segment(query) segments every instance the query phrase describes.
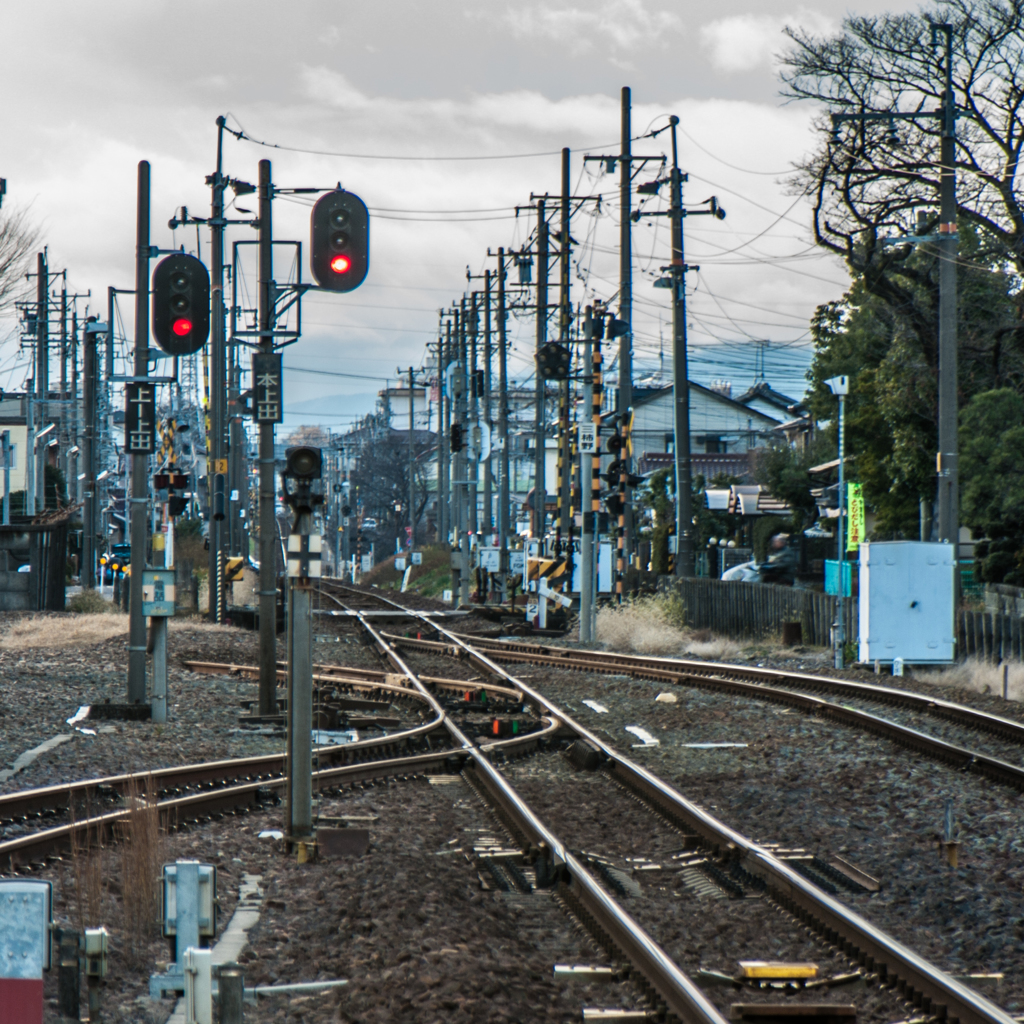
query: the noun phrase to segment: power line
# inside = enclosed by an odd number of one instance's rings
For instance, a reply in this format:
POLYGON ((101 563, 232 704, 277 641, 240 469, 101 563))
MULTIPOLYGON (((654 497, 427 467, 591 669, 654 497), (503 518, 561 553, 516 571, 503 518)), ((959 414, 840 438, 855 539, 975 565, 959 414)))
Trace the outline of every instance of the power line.
MULTIPOLYGON (((233 118, 238 127, 238 131, 227 129, 240 141, 247 141, 262 147, 291 152, 356 159, 408 161, 414 162, 423 161, 428 162, 445 161, 452 162, 524 159, 554 156, 560 156, 561 150, 505 154, 469 155, 448 156, 428 155, 365 154, 315 149, 268 142, 254 137, 245 130, 237 116, 229 112, 227 116, 233 118)), ((580 149, 597 149, 604 148, 617 143, 606 143, 576 147, 580 149)))

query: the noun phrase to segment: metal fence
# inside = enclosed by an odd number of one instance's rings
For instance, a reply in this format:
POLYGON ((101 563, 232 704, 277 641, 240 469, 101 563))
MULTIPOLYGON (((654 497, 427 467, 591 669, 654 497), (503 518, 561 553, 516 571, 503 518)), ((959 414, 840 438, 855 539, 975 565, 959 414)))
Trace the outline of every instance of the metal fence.
MULTIPOLYGON (((810 645, 830 646, 832 625, 835 621, 837 598, 820 592, 774 585, 715 580, 701 578, 667 579, 667 589, 681 598, 684 608, 684 620, 687 626, 696 629, 708 629, 732 638, 766 639, 780 637, 784 622, 801 622, 803 643, 810 645)), ((845 601, 844 613, 847 640, 857 641, 857 619, 856 598, 845 601)))

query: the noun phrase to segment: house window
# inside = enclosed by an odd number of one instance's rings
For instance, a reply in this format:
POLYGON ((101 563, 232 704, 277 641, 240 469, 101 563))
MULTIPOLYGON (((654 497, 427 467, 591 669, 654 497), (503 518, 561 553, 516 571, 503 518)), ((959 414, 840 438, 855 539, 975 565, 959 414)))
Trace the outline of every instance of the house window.
POLYGON ((727 448, 727 443, 722 440, 720 436, 716 435, 706 435, 704 439, 705 452, 709 454, 720 454, 725 452, 727 448))
POLYGON ((665 452, 669 454, 674 454, 675 448, 674 433, 665 433, 664 440, 665 452))

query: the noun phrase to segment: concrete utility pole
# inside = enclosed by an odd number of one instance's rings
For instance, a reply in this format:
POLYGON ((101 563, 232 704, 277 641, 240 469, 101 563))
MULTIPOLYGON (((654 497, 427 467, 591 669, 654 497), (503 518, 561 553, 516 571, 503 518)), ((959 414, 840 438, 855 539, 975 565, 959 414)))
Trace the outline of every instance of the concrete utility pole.
MULTIPOLYGON (((632 405, 632 254, 631 250, 632 210, 632 167, 633 159, 631 145, 631 89, 623 86, 621 94, 620 189, 620 264, 619 319, 624 322, 626 328, 619 341, 619 372, 618 411, 625 415, 632 405)), ((632 565, 633 536, 631 490, 627 485, 624 498, 625 531, 624 540, 625 562, 632 565)), ((631 459, 623 452, 618 455, 624 462, 628 472, 632 472, 631 459)))
MULTIPOLYGON (((39 426, 44 427, 48 414, 49 380, 48 308, 49 299, 47 254, 45 250, 37 255, 37 306, 35 390, 37 402, 36 411, 39 426)), ((34 439, 28 438, 30 450, 27 454, 33 461, 34 479, 34 510, 45 511, 45 455, 40 459, 34 439)))
MULTIPOLYGON (((584 452, 580 445, 580 472, 582 520, 580 562, 580 642, 589 642, 593 639, 591 627, 592 622, 594 537, 593 487, 592 454, 584 452)), ((586 306, 586 328, 584 332, 584 369, 583 403, 580 421, 591 412, 593 405, 593 366, 592 343, 594 319, 592 306, 586 306)))
POLYGON ((451 327, 450 317, 445 323, 443 314, 439 317, 438 366, 438 381, 440 405, 439 411, 438 466, 438 484, 437 488, 438 504, 438 539, 441 544, 449 544, 451 529, 450 479, 450 458, 449 435, 451 423, 451 411, 449 390, 446 379, 448 366, 450 361, 451 327))
POLYGON ((96 587, 97 483, 97 457, 98 445, 97 422, 97 365, 96 334, 88 329, 90 321, 84 325, 82 341, 83 357, 83 391, 84 425, 82 437, 82 471, 85 475, 83 493, 82 565, 79 569, 83 588, 90 589, 96 587))
POLYGON ((459 593, 459 603, 468 607, 470 596, 470 529, 468 501, 469 446, 470 442, 467 409, 468 398, 466 317, 466 301, 464 296, 457 314, 457 331, 459 354, 459 380, 457 396, 457 422, 462 426, 462 446, 456 458, 455 477, 457 485, 458 529, 458 546, 460 554, 459 593))
POLYGON ((208 498, 210 506, 208 568, 209 594, 208 618, 223 623, 226 611, 224 576, 225 517, 227 473, 226 431, 225 308, 223 297, 224 279, 224 190, 227 182, 222 173, 222 148, 225 119, 221 115, 218 119, 216 170, 208 179, 211 189, 211 214, 209 223, 211 243, 211 311, 209 344, 210 366, 210 451, 208 455, 208 498))
MULTIPOLYGON (((570 149, 566 147, 561 152, 560 243, 559 342, 566 346, 570 346, 570 326, 572 321, 570 287, 571 246, 570 235, 571 208, 570 203, 570 149)), ((563 552, 571 554, 571 448, 569 424, 570 380, 559 381, 559 488, 558 501, 559 509, 558 530, 563 552)), ((566 579, 571 586, 571 572, 566 579)))
POLYGON ((685 277, 687 268, 684 261, 683 240, 682 176, 679 169, 677 139, 678 118, 670 117, 673 163, 671 173, 671 235, 672 245, 671 276, 673 295, 673 362, 675 471, 676 491, 676 540, 675 576, 691 577, 695 574, 692 511, 691 450, 686 315, 685 277))
POLYGON ((414 432, 414 397, 413 393, 414 381, 414 371, 411 365, 409 371, 409 485, 409 493, 410 551, 414 550, 416 545, 415 487, 415 455, 414 432))
POLYGON ((938 254, 939 268, 938 355, 938 435, 937 476, 938 540, 952 545, 954 564, 959 567, 957 546, 959 538, 957 277, 958 234, 956 188, 956 122, 958 115, 953 83, 952 24, 931 24, 931 47, 944 46, 944 80, 940 107, 932 111, 835 113, 831 115, 833 134, 838 140, 839 125, 846 121, 883 121, 894 127, 894 121, 933 118, 941 122, 939 218, 937 235, 898 237, 887 240, 894 244, 935 244, 938 254))
POLYGON ((483 530, 489 543, 494 524, 493 507, 493 422, 491 402, 492 344, 492 277, 490 269, 486 269, 484 275, 485 286, 484 295, 484 354, 483 377, 483 421, 487 426, 489 452, 484 462, 484 475, 483 530))
POLYGON ((498 528, 499 532, 502 602, 507 597, 507 579, 509 572, 509 535, 510 501, 508 419, 508 406, 506 308, 506 272, 504 248, 498 248, 498 315, 499 385, 498 429, 500 442, 499 468, 498 528))
MULTIPOLYGON (((532 533, 535 540, 542 542, 545 530, 546 510, 545 394, 546 388, 544 379, 535 363, 535 448, 534 495, 532 533)), ((542 197, 538 200, 537 243, 536 330, 536 347, 538 354, 547 340, 548 274, 549 240, 545 202, 542 197)))
MULTIPOLYGON (((274 422, 259 422, 259 554, 260 558, 259 595, 260 655, 259 712, 261 716, 276 714, 277 677, 276 634, 277 564, 275 499, 274 422)), ((258 303, 259 344, 261 354, 273 354, 273 317, 272 198, 271 163, 268 159, 259 161, 258 303)))
POLYGON ((938 485, 939 539, 953 546, 954 565, 959 569, 958 549, 959 527, 958 440, 957 243, 958 237, 955 166, 956 156, 956 121, 957 113, 952 74, 952 25, 932 25, 932 44, 937 45, 939 32, 945 36, 945 78, 941 113, 942 121, 939 234, 939 392, 938 485))
MULTIPOLYGON (((143 703, 146 698, 146 624, 142 609, 143 570, 147 562, 147 511, 150 489, 148 475, 149 455, 136 453, 131 455, 131 496, 130 526, 132 571, 130 577, 129 602, 128 703, 143 703)), ((144 160, 138 166, 137 233, 135 291, 134 377, 148 378, 150 222, 150 164, 144 160)))
MULTIPOLYGON (((468 528, 471 535, 478 541, 479 526, 477 500, 477 491, 479 480, 479 394, 477 364, 477 347, 479 327, 479 314, 477 302, 477 292, 472 292, 470 299, 470 306, 468 330, 468 374, 470 405, 466 436, 469 524, 468 528)), ((463 310, 465 316, 465 304, 463 310)))

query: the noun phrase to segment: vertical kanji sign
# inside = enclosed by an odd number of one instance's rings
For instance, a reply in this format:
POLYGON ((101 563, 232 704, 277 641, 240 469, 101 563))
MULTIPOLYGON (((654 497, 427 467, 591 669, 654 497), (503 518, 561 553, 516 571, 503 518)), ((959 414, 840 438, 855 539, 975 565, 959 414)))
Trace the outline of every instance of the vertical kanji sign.
POLYGON ((253 418, 256 423, 279 423, 283 421, 282 394, 282 356, 277 353, 253 353, 253 397, 252 402, 253 418))
POLYGON ((866 539, 866 512, 861 483, 847 483, 848 503, 847 551, 857 551, 859 547, 866 539))
POLYGON ((155 385, 141 382, 126 383, 125 452, 132 454, 152 454, 156 448, 155 422, 156 418, 155 399, 155 385))

